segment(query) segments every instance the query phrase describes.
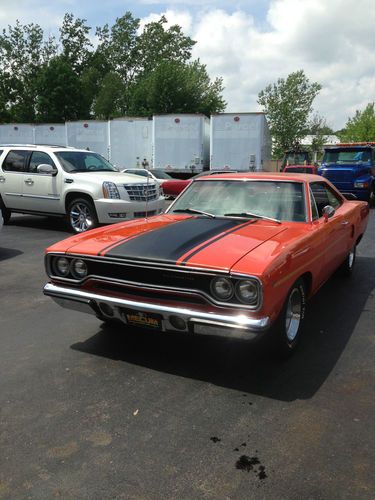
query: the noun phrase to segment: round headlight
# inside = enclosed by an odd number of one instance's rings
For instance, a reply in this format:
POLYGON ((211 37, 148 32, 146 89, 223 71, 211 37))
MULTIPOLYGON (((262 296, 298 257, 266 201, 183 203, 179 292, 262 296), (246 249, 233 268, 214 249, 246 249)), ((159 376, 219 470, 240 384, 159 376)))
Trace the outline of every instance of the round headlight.
POLYGON ((258 287, 256 282, 252 280, 242 280, 237 283, 236 288, 236 295, 239 300, 247 304, 253 304, 257 302, 258 298, 258 287))
POLYGON ((211 285, 211 291, 215 298, 221 300, 228 300, 232 297, 234 292, 234 288, 232 283, 230 279, 223 277, 219 277, 212 280, 211 285))
POLYGON ((88 272, 86 263, 83 260, 79 259, 74 259, 72 265, 72 272, 75 278, 81 279, 83 278, 87 275, 87 271, 88 272))
POLYGON ((69 273, 70 268, 70 264, 69 260, 64 257, 59 257, 55 260, 54 267, 55 271, 57 275, 64 277, 66 277, 69 273))

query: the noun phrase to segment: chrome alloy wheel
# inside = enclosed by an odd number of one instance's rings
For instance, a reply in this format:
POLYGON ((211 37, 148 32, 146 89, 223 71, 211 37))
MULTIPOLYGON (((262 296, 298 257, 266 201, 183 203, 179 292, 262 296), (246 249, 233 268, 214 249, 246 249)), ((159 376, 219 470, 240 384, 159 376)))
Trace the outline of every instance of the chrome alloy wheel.
POLYGON ((355 258, 355 247, 353 247, 350 251, 349 255, 348 256, 348 267, 350 271, 353 267, 355 258))
POLYGON ((289 342, 293 342, 297 336, 299 328, 301 323, 302 315, 302 296, 300 291, 298 288, 294 288, 291 293, 288 300, 285 318, 285 329, 287 338, 289 342))
POLYGON ((89 207, 85 203, 79 202, 75 202, 71 207, 69 217, 70 215, 70 224, 74 231, 79 233, 84 232, 94 226, 94 222, 92 214, 89 207))

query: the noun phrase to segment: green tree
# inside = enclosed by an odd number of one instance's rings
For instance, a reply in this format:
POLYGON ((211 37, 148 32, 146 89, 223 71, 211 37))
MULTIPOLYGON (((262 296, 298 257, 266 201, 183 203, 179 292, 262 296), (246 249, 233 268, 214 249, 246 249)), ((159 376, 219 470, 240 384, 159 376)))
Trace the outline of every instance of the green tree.
POLYGON ((212 113, 224 111, 226 104, 221 95, 223 89, 222 79, 218 78, 213 82, 211 82, 204 65, 197 61, 189 63, 174 61, 163 61, 153 71, 141 78, 133 88, 129 114, 144 116, 163 113, 203 113, 208 116, 212 113))
POLYGON ((80 78, 73 69, 69 61, 62 55, 56 57, 43 67, 38 79, 38 90, 37 103, 36 107, 37 111, 38 121, 43 122, 60 122, 72 120, 76 120, 82 118, 85 112, 83 108, 82 89, 80 78))
POLYGON ((87 20, 78 18, 75 19, 73 14, 69 13, 65 13, 62 24, 60 28, 60 42, 62 46, 62 54, 67 62, 68 61, 75 72, 79 74, 84 68, 90 55, 90 52, 93 46, 90 40, 89 35, 91 28, 85 24, 87 20))
POLYGON ((101 119, 108 119, 120 116, 125 113, 123 112, 124 104, 124 85, 119 75, 114 72, 108 72, 103 80, 101 88, 97 96, 94 108, 95 116, 101 119))
POLYGON ((14 27, 8 25, 8 30, 3 30, 0 36, 0 79, 2 83, 0 92, 6 107, 5 112, 10 121, 23 122, 31 122, 35 120, 37 88, 36 83, 42 66, 52 57, 56 54, 57 46, 54 37, 49 37, 45 42, 42 28, 37 24, 22 25, 17 21, 14 27))
POLYGON ((347 142, 363 142, 367 141, 371 142, 375 141, 375 115, 374 102, 367 104, 366 108, 362 111, 357 110, 353 118, 349 118, 343 131, 339 133, 340 140, 347 142))
POLYGON ((309 115, 312 110, 312 105, 313 101, 321 89, 321 85, 315 82, 311 83, 302 70, 289 74, 286 79, 278 79, 277 83, 271 84, 259 93, 258 98, 258 102, 267 114, 267 119, 270 126, 270 131, 274 141, 274 156, 281 157, 286 149, 290 149, 304 137, 307 133, 309 128, 308 121, 309 115))
POLYGON ((308 124, 309 129, 308 132, 312 137, 312 142, 310 148, 311 152, 318 158, 320 157, 325 145, 327 141, 327 136, 333 134, 333 130, 328 126, 325 118, 321 116, 317 113, 315 113, 310 120, 308 124))

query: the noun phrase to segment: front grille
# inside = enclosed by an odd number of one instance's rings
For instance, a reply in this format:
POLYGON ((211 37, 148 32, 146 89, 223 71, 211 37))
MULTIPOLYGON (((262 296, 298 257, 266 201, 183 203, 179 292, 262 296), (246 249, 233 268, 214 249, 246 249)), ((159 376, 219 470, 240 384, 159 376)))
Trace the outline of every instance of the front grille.
POLYGON ((158 198, 157 186, 153 183, 146 184, 145 182, 141 184, 124 184, 124 187, 128 194, 131 201, 149 201, 154 200, 158 198))
POLYGON ((148 217, 152 216, 156 214, 156 210, 152 210, 154 211, 150 211, 134 212, 134 218, 139 218, 148 217))
POLYGON ((323 176, 333 183, 338 182, 351 182, 353 179, 353 172, 352 170, 340 169, 323 169, 322 172, 322 176, 323 176))

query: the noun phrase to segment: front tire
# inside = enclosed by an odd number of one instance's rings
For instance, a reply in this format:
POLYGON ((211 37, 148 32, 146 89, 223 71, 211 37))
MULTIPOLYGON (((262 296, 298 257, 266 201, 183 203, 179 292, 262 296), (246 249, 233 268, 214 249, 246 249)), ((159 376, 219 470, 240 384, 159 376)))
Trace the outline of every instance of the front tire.
POLYGON ((353 245, 353 246, 350 251, 345 260, 341 266, 341 271, 344 276, 348 276, 352 275, 356 259, 356 245, 353 245))
POLYGON ((293 285, 289 291, 282 310, 277 321, 273 329, 273 338, 272 338, 274 350, 278 357, 285 358, 289 357, 296 349, 300 339, 306 310, 306 289, 304 279, 298 279, 293 285))
POLYGON ((81 233, 94 228, 98 226, 98 220, 95 208, 92 202, 84 198, 76 198, 69 204, 68 211, 68 221, 71 228, 75 233, 81 233))

